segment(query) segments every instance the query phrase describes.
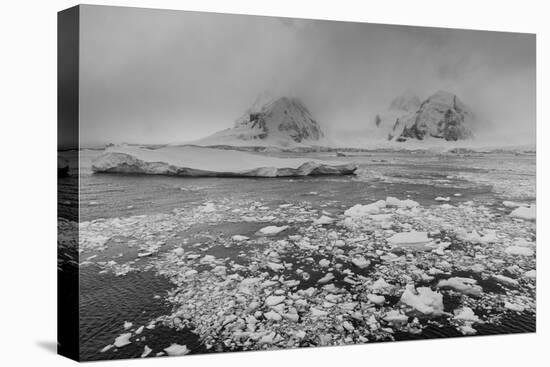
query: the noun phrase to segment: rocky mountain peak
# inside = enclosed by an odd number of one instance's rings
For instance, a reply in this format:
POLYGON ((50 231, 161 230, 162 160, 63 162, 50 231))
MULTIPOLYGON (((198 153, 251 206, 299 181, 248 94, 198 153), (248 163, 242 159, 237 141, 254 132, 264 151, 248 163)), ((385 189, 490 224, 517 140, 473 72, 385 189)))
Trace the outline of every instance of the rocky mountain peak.
POLYGON ((254 130, 258 130, 257 138, 261 139, 265 139, 271 136, 283 137, 286 136, 299 143, 305 140, 317 141, 324 136, 320 127, 302 101, 297 98, 282 97, 274 99, 261 96, 245 114, 237 120, 235 126, 241 128, 248 128, 254 130))
POLYGON ((420 104, 416 111, 409 111, 396 119, 392 131, 389 135, 389 139, 395 139, 398 141, 404 141, 408 139, 413 139, 422 140, 427 137, 438 138, 450 141, 468 139, 473 137, 472 129, 475 119, 474 115, 470 108, 463 103, 455 94, 445 91, 440 90, 433 94, 420 104))

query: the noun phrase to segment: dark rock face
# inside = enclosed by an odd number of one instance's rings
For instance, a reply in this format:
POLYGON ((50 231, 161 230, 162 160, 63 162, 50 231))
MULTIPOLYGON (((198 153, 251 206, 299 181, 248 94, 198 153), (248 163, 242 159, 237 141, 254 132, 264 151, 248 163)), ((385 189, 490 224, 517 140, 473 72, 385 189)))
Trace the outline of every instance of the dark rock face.
POLYGON ((408 139, 422 140, 428 136, 435 138, 443 139, 447 141, 454 141, 472 138, 473 135, 470 129, 474 121, 474 115, 469 108, 460 101, 456 95, 447 92, 439 91, 424 101, 416 112, 404 116, 397 119, 394 125, 393 130, 389 135, 390 140, 395 136, 397 141, 405 141, 408 139))
POLYGON ((272 135, 287 136, 296 142, 301 142, 305 140, 316 141, 323 137, 324 135, 319 125, 312 117, 309 111, 301 101, 295 98, 283 97, 267 103, 255 110, 251 110, 237 121, 236 127, 246 127, 259 130, 258 134, 256 135, 258 139, 265 139, 272 135))

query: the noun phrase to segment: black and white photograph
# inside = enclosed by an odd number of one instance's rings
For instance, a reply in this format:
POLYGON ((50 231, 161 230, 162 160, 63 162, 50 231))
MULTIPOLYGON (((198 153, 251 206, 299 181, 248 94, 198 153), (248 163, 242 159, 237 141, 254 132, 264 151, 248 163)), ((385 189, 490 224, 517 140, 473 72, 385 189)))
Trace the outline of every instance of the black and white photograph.
POLYGON ((61 354, 85 361, 336 346, 536 332, 537 311, 536 150, 536 34, 108 6, 81 5, 58 13, 58 79, 58 298, 61 354))

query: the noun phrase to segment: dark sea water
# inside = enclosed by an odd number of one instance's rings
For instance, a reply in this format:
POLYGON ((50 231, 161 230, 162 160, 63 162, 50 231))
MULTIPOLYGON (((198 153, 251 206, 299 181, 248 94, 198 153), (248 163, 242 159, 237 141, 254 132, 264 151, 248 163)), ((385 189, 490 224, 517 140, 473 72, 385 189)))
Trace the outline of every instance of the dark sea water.
MULTIPOLYGON (((404 199, 409 197, 423 205, 435 205, 434 197, 452 197, 452 204, 474 200, 496 210, 501 200, 519 200, 525 202, 534 202, 535 157, 531 155, 500 154, 464 156, 452 155, 397 153, 366 153, 361 156, 337 158, 326 154, 316 154, 316 158, 359 162, 360 168, 357 176, 288 178, 192 178, 137 175, 93 174, 90 168, 91 159, 99 152, 82 151, 80 181, 80 221, 88 221, 103 218, 112 218, 167 213, 176 208, 194 208, 208 201, 216 201, 228 198, 235 202, 257 200, 272 206, 290 202, 309 202, 312 207, 334 212, 340 212, 358 203, 366 203, 392 196, 404 199)), ((81 357, 86 360, 139 357, 145 344, 153 349, 152 356, 174 342, 187 345, 194 353, 207 352, 196 335, 188 330, 179 331, 161 326, 151 330, 147 329, 139 336, 143 338, 118 351, 98 352, 121 334, 122 324, 128 320, 139 326, 170 312, 171 305, 162 299, 173 287, 169 280, 150 271, 131 272, 123 276, 100 272, 94 264, 80 267, 80 329, 81 357)), ((476 335, 535 332, 535 316, 532 312, 506 314, 499 325, 479 325, 476 335)), ((59 215, 66 218, 74 217, 74 185, 75 175, 60 180, 59 193, 59 215)), ((419 339, 463 336, 453 327, 434 326, 427 327, 420 335, 399 332, 394 335, 395 340, 415 340, 419 339)), ((251 235, 263 226, 259 223, 223 223, 208 229, 210 233, 220 232, 232 234, 251 235)), ((228 248, 219 247, 215 256, 233 257, 228 248)), ((312 285, 321 276, 311 269, 312 285)))

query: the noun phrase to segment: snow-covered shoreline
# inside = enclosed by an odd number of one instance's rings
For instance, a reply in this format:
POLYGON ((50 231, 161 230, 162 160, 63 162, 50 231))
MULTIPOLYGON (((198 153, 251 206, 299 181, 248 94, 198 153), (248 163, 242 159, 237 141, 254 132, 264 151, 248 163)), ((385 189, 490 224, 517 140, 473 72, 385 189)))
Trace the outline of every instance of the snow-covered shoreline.
POLYGON ((152 149, 136 146, 116 146, 108 149, 93 161, 92 168, 94 172, 113 173, 131 173, 184 176, 227 177, 281 177, 319 175, 346 175, 353 174, 358 167, 353 163, 336 163, 310 159, 270 157, 241 151, 185 146, 169 146, 156 149, 152 149))

